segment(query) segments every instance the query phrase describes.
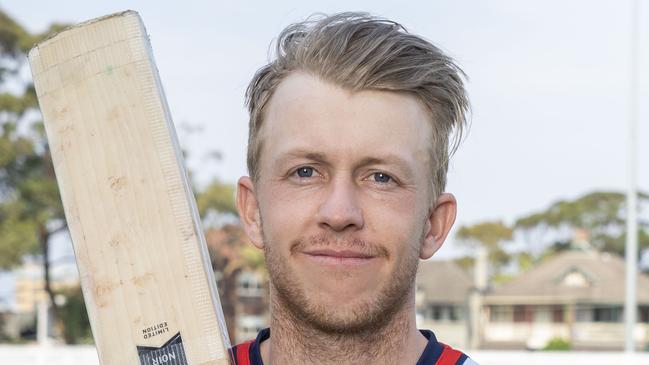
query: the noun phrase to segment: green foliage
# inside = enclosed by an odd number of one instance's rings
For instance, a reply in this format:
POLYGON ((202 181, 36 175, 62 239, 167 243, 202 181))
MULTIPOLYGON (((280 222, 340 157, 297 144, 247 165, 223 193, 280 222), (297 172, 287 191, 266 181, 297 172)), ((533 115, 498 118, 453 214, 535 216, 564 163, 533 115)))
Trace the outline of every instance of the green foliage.
POLYGON ((501 221, 488 221, 469 226, 461 226, 456 233, 457 238, 463 241, 476 241, 488 247, 494 247, 503 241, 510 240, 513 233, 512 229, 501 221))
MULTIPOLYGON (((36 42, 48 36, 53 31, 59 30, 62 26, 54 25, 46 33, 32 35, 0 9, 0 263, 0 269, 9 269, 20 264, 23 257, 28 254, 39 254, 43 257, 45 288, 51 298, 53 297, 49 275, 49 238, 56 232, 66 228, 65 220, 43 126, 39 121, 28 118, 38 107, 34 88, 32 84, 24 81, 20 76, 26 65, 26 52, 36 42), (7 83, 13 87, 7 88, 7 83), (3 90, 14 90, 9 92, 3 90)), ((54 305, 55 318, 58 313, 58 307, 54 305)))
POLYGON ((465 256, 454 259, 454 262, 468 272, 472 270, 474 266, 475 260, 475 258, 471 256, 465 256))
POLYGON ((621 208, 625 201, 625 196, 619 193, 603 192, 594 192, 572 201, 561 200, 551 205, 547 210, 518 219, 516 222, 516 228, 532 228, 541 224, 551 227, 558 227, 565 224, 585 228, 589 227, 596 223, 608 222, 612 217, 616 219, 621 208))
POLYGON ((13 57, 15 58, 19 56, 30 48, 33 38, 28 32, 11 18, 4 12, 0 10, 0 48, 3 56, 13 57))
MULTIPOLYGON (((25 254, 35 254, 46 245, 50 235, 56 231, 65 228, 65 221, 42 123, 25 118, 28 111, 37 109, 37 101, 34 89, 31 83, 23 86, 23 92, 13 93, 0 93, 0 269, 8 269, 19 264, 25 254)), ((3 66, 0 70, 0 84, 22 82, 18 75, 21 69, 26 66, 25 54, 31 45, 64 26, 55 24, 44 34, 30 34, 4 12, 0 11, 0 60, 3 66)))
POLYGON ((555 337, 551 339, 550 339, 543 349, 545 351, 567 351, 571 350, 571 345, 569 341, 565 339, 559 337, 555 337))
POLYGON ((20 202, 11 202, 13 203, 1 204, 0 208, 0 268, 10 268, 19 264, 23 256, 27 253, 32 253, 37 251, 39 246, 36 234, 36 228, 33 223, 28 220, 21 217, 20 202))
MULTIPOLYGON (((561 231, 571 233, 578 229, 585 230, 588 234, 590 243, 597 248, 622 255, 624 251, 626 237, 625 232, 626 198, 624 194, 616 192, 593 192, 573 200, 562 200, 551 205, 548 209, 519 218, 515 224, 515 229, 525 232, 530 232, 534 231, 555 234, 561 231)), ((640 250, 649 247, 649 225, 647 221, 640 220, 638 235, 640 250)), ((564 242, 554 242, 553 252, 562 249, 561 244, 572 241, 573 236, 563 237, 564 242)), ((645 193, 639 192, 639 201, 644 203, 649 202, 649 196, 645 193)))
POLYGON ((533 267, 535 263, 534 257, 528 252, 522 252, 517 254, 516 258, 519 271, 522 272, 526 271, 533 267))
POLYGON ((492 284, 498 285, 506 283, 514 279, 516 275, 510 274, 498 273, 491 276, 490 280, 492 284))
POLYGON ((235 200, 235 187, 231 184, 224 183, 216 179, 211 183, 197 195, 197 203, 199 212, 202 218, 209 212, 214 211, 220 213, 229 213, 237 216, 237 212, 235 200))
POLYGON ((60 316, 62 321, 65 325, 63 328, 63 334, 66 344, 93 343, 92 334, 86 308, 81 289, 79 287, 60 291, 58 294, 65 296, 66 300, 65 304, 60 307, 60 316))
POLYGON ((36 43, 66 28, 69 25, 54 23, 44 32, 39 34, 31 34, 28 32, 5 12, 0 9, 0 51, 3 57, 20 58, 36 43))
POLYGON ((3 314, 0 314, 0 344, 4 343, 9 341, 9 338, 5 330, 5 319, 3 314))
POLYGON ((512 239, 513 235, 513 229, 500 221, 489 221, 467 226, 460 226, 456 234, 456 238, 461 242, 470 246, 474 246, 478 244, 483 246, 487 249, 489 262, 496 273, 511 261, 511 257, 507 251, 503 248, 503 243, 512 239))

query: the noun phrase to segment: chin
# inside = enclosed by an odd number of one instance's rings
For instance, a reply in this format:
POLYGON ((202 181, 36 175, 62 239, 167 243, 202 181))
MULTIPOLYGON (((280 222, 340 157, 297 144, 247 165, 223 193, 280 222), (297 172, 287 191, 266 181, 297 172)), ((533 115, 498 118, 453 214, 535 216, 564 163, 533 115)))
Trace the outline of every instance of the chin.
POLYGON ((272 249, 273 245, 267 244, 263 247, 271 285, 271 305, 273 310, 288 316, 305 328, 310 328, 326 333, 337 335, 369 334, 380 330, 392 322, 399 313, 404 311, 410 304, 414 305, 414 285, 419 255, 414 253, 406 256, 396 267, 368 270, 333 270, 329 268, 319 269, 283 258, 272 249))
POLYGON ((374 280, 370 281, 349 279, 345 282, 334 280, 325 279, 311 284, 302 284, 303 290, 313 302, 331 305, 335 308, 349 308, 351 309, 364 306, 376 301, 378 296, 386 290, 379 285, 381 281, 374 280))
POLYGON ((305 313, 309 321, 310 325, 322 332, 330 334, 347 335, 354 335, 365 334, 375 332, 386 325, 403 306, 403 304, 389 307, 385 306, 377 306, 376 300, 368 300, 362 301, 356 300, 355 303, 343 304, 339 302, 328 305, 322 303, 310 305, 307 309, 310 313, 305 313))
MULTIPOLYGON (((279 306, 288 310, 292 317, 307 326, 323 333, 334 335, 365 335, 376 332, 387 325, 407 304, 409 296, 405 290, 399 295, 386 295, 387 289, 372 292, 353 295, 347 292, 343 295, 325 290, 303 290, 296 290, 296 287, 292 287, 288 291, 286 286, 274 286, 279 306)), ((316 288, 317 284, 309 287, 316 288)))

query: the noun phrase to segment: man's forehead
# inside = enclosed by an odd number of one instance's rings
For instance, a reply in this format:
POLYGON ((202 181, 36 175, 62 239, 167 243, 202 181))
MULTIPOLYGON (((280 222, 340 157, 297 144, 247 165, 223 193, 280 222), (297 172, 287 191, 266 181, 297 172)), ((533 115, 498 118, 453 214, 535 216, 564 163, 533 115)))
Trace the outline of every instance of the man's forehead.
POLYGON ((432 138, 430 116, 426 108, 412 95, 386 91, 366 90, 352 92, 308 74, 296 73, 289 76, 282 82, 269 102, 260 132, 262 154, 275 160, 297 157, 323 161, 344 160, 349 163, 359 164, 378 163, 429 163, 432 138))
POLYGON ((324 128, 332 126, 337 134, 359 130, 365 127, 364 134, 371 137, 373 128, 378 132, 389 129, 402 135, 409 131, 420 136, 425 132, 430 132, 431 115, 425 105, 415 96, 407 93, 379 90, 367 90, 351 91, 308 74, 298 72, 290 75, 278 85, 277 89, 266 106, 261 131, 266 132, 274 128, 289 129, 288 132, 295 133, 304 128, 324 128))

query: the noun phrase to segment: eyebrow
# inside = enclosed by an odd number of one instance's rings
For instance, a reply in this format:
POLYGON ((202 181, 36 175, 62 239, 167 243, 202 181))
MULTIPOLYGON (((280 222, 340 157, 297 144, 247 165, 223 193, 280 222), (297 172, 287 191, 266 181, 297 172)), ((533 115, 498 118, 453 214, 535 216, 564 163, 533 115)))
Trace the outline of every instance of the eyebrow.
POLYGON ((276 161, 276 163, 283 163, 288 160, 296 158, 301 158, 310 160, 325 164, 329 164, 326 157, 324 153, 314 152, 308 150, 300 149, 294 149, 282 154, 276 161))
POLYGON ((355 167, 358 168, 366 166, 386 164, 387 165, 395 165, 403 173, 409 178, 414 176, 414 173, 409 163, 404 159, 397 155, 392 154, 388 154, 379 158, 377 157, 367 157, 362 159, 355 167))
MULTIPOLYGON (((383 164, 390 165, 397 165, 401 171, 409 176, 413 176, 413 170, 409 163, 401 157, 395 154, 389 154, 379 157, 366 157, 355 163, 353 168, 356 169, 366 166, 383 164)), ((317 152, 301 149, 296 149, 294 150, 290 150, 282 155, 276 162, 281 164, 293 158, 301 158, 311 160, 326 165, 331 165, 331 162, 329 161, 324 153, 317 152)))
POLYGON ((396 155, 391 154, 381 157, 367 157, 362 159, 357 165, 360 166, 364 166, 376 164, 392 164, 401 165, 405 167, 409 167, 406 160, 396 155))

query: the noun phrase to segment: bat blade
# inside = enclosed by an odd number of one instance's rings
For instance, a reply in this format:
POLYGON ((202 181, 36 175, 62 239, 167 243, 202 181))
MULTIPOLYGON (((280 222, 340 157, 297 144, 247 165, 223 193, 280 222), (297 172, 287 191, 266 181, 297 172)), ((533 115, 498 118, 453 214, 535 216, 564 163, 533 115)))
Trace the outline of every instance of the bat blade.
POLYGON ((193 196, 188 182, 176 136, 143 23, 136 12, 128 11, 89 21, 68 29, 38 44, 29 52, 29 60, 77 262, 84 297, 100 361, 104 365, 144 364, 168 364, 213 365, 230 364, 229 342, 213 275, 193 196))

